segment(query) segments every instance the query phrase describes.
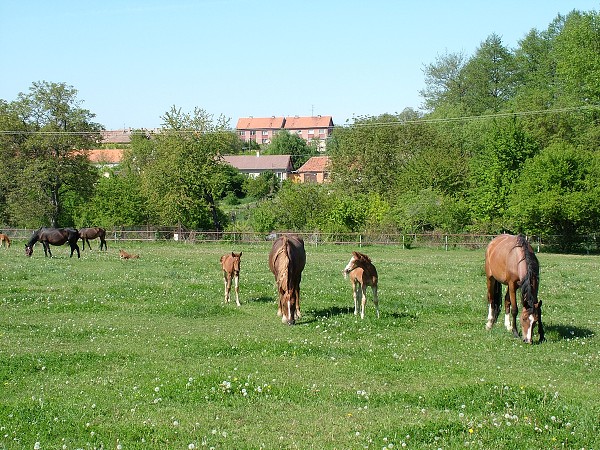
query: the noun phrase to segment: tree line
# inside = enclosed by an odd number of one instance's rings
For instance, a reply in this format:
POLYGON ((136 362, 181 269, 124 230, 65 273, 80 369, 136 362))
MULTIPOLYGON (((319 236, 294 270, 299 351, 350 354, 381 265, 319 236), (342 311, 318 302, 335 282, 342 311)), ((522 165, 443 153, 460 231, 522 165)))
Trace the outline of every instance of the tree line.
MULTIPOLYGON (((573 11, 556 17, 545 30, 531 29, 512 50, 495 33, 487 37, 471 55, 446 52, 424 67, 423 110, 407 109, 399 113, 356 118, 351 125, 336 127, 327 145, 332 180, 327 185, 278 183, 270 173, 251 181, 221 161, 221 155, 243 153, 245 145, 232 130, 228 118, 214 116, 199 108, 187 113, 174 106, 164 114, 161 133, 135 132, 121 164, 106 177, 88 162, 86 151, 98 146, 102 125, 93 122, 94 114, 82 108, 75 89, 62 83, 37 82, 11 102, 0 100, 0 223, 19 227, 101 225, 105 226, 178 225, 196 229, 246 228, 256 231, 287 230, 337 232, 424 232, 431 231, 496 233, 504 231, 571 236, 599 230, 600 146, 600 15, 596 12, 573 11)), ((283 131, 260 151, 292 154, 296 168, 318 149, 283 131)))

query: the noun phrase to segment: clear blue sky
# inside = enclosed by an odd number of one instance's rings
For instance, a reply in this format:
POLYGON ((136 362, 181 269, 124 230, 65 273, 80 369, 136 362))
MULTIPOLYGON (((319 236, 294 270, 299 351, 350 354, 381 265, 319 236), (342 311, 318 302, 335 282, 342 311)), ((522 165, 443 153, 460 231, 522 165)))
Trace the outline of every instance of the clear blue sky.
POLYGON ((96 114, 95 120, 109 129, 128 127, 150 129, 161 125, 161 116, 174 105, 188 112, 199 107, 216 116, 223 114, 235 125, 239 117, 258 117, 298 115, 332 115, 335 124, 342 124, 356 116, 401 112, 406 107, 419 108, 422 102, 419 92, 424 86, 423 67, 445 53, 463 52, 469 57, 492 32, 499 35, 507 47, 514 48, 532 27, 543 31, 558 14, 566 14, 574 9, 584 11, 599 10, 600 0, 506 0, 499 2, 480 0, 429 0, 413 1, 391 0, 311 0, 289 1, 245 0, 108 0, 96 1, 0 0, 0 99, 13 101, 35 81, 64 82, 76 88, 85 108, 96 114))

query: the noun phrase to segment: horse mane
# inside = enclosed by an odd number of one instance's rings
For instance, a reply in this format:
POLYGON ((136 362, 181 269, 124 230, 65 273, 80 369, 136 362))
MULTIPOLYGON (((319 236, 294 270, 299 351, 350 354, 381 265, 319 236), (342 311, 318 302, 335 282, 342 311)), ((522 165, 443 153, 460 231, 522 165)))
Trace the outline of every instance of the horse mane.
POLYGON ((36 230, 32 235, 32 236, 26 245, 26 247, 32 247, 39 239, 39 235, 42 228, 41 226, 40 229, 36 230))
POLYGON ((371 261, 370 257, 365 254, 358 252, 353 252, 358 258, 358 260, 361 260, 366 263, 371 263, 371 261))
POLYGON ((517 236, 517 245, 523 249, 527 268, 527 273, 521 285, 522 303, 528 309, 532 309, 537 302, 537 298, 539 282, 539 262, 536 256, 523 233, 517 236))

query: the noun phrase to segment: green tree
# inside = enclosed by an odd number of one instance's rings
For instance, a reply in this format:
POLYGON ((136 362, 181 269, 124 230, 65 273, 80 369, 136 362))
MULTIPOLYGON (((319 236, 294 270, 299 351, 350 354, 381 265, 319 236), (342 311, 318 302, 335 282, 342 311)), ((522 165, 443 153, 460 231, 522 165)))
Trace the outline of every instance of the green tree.
POLYGON ((303 138, 286 130, 279 130, 274 136, 270 144, 265 149, 264 153, 270 155, 291 155, 293 169, 296 170, 300 167, 312 156, 316 155, 315 147, 310 147, 303 138))
POLYGON ((541 151, 538 155, 526 162, 515 186, 509 213, 515 228, 528 233, 549 235, 558 234, 568 237, 578 234, 596 232, 600 224, 600 206, 598 202, 600 195, 600 154, 592 151, 577 149, 566 143, 556 143, 541 151))
POLYGON ((244 184, 245 186, 245 190, 248 195, 258 200, 270 197, 277 193, 281 185, 280 181, 275 173, 271 171, 266 171, 254 178, 247 177, 244 184))
POLYGON ((229 120, 221 116, 216 119, 205 111, 197 108, 191 113, 185 113, 173 106, 162 118, 164 122, 161 132, 151 137, 151 145, 143 139, 133 141, 131 152, 128 156, 128 164, 133 164, 133 170, 139 172, 142 192, 151 211, 151 216, 157 224, 168 225, 181 224, 188 227, 221 230, 225 215, 218 209, 217 201, 225 195, 231 187, 231 171, 220 159, 220 155, 240 152, 241 142, 235 133, 230 131, 229 120))
POLYGON ((22 124, 16 129, 26 133, 10 139, 9 147, 4 147, 3 152, 10 152, 9 166, 19 174, 14 180, 6 193, 6 206, 12 224, 36 227, 43 223, 51 226, 74 225, 72 206, 87 202, 93 193, 93 188, 99 174, 89 161, 86 153, 99 139, 100 125, 91 121, 95 115, 80 106, 81 102, 77 98, 77 90, 63 83, 50 83, 42 81, 33 83, 28 93, 20 93, 16 101, 3 108, 10 111, 9 117, 17 117, 22 124), (68 197, 71 208, 65 208, 65 201, 68 197))

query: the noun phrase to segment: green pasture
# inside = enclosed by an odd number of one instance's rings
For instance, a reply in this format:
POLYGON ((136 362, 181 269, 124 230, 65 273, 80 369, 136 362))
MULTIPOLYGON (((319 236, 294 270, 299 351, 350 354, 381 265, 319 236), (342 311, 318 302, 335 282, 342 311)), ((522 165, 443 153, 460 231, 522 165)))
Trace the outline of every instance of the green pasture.
POLYGON ((399 247, 371 246, 362 248, 373 260, 379 272, 381 319, 377 319, 369 302, 364 321, 354 316, 351 289, 341 272, 355 247, 327 245, 307 248, 307 263, 301 287, 303 316, 295 327, 284 325, 276 315, 274 279, 267 267, 268 244, 109 243, 109 251, 85 250, 81 259, 69 258, 69 247, 53 247, 54 258, 45 258, 39 243, 32 258, 24 257, 24 242, 15 241, 10 249, 0 249, 0 449, 199 449, 310 449, 411 448, 415 449, 496 448, 514 449, 600 448, 600 404, 599 399, 600 257, 539 253, 546 343, 527 345, 517 340, 499 323, 489 333, 484 329, 487 311, 483 265, 484 250, 403 249, 399 247), (242 251, 241 307, 223 303, 223 286, 218 257, 229 251, 242 251), (120 261, 118 248, 140 254, 140 260, 120 261))

